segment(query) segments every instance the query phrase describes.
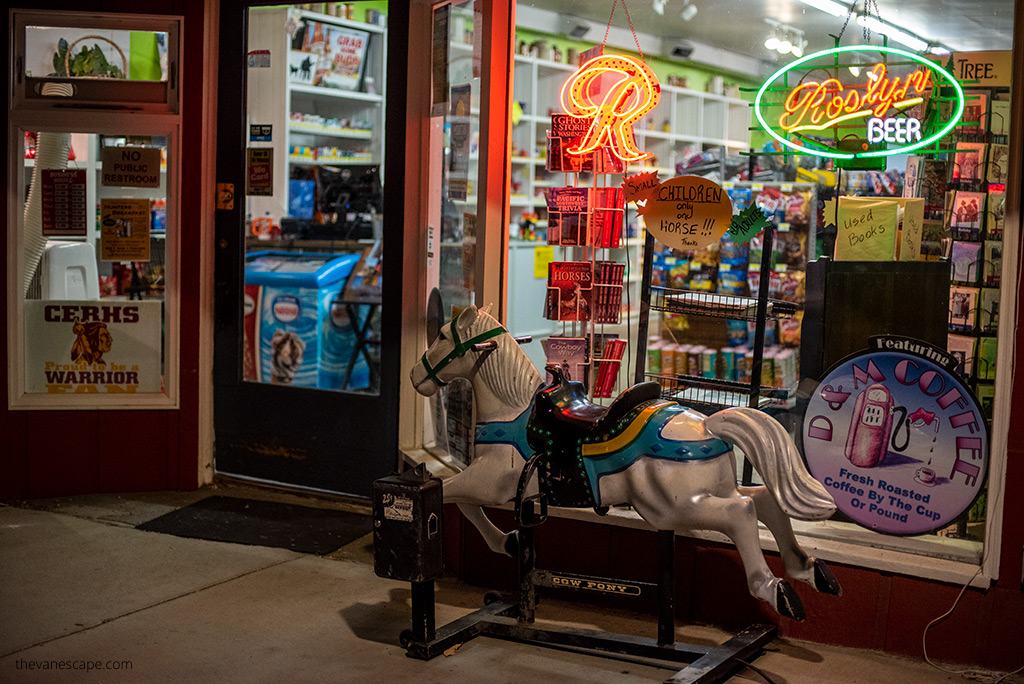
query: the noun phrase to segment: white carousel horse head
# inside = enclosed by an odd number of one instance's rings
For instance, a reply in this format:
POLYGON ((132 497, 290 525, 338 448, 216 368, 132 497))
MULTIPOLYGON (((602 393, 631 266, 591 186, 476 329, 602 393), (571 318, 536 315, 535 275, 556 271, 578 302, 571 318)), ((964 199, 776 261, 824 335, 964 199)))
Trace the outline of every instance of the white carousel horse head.
POLYGON ((479 310, 476 306, 469 306, 450 322, 441 328, 437 337, 411 371, 410 376, 415 389, 425 396, 430 396, 456 378, 467 378, 473 383, 479 421, 489 420, 494 413, 523 408, 529 405, 534 392, 541 382, 541 378, 529 357, 501 324, 488 312, 489 306, 479 310))
MULTIPOLYGON (((790 436, 774 419, 755 409, 731 408, 708 417, 669 401, 640 405, 608 434, 590 433, 580 456, 595 502, 601 505, 630 505, 654 528, 679 531, 712 530, 726 534, 738 548, 747 576, 749 593, 768 603, 782 615, 802 619, 803 609, 798 596, 786 581, 774 576, 762 556, 757 521, 761 519, 777 540, 786 573, 826 593, 840 594, 840 587, 826 564, 807 555, 797 543, 788 517, 808 520, 825 519, 836 510, 828 491, 809 475, 790 436), (721 440, 738 446, 761 474, 766 486, 738 488, 734 451, 721 440)), ((489 314, 470 306, 443 329, 411 371, 411 380, 419 393, 430 396, 457 376, 473 382, 477 422, 475 453, 469 467, 444 482, 444 499, 455 504, 480 531, 492 550, 507 553, 510 536, 493 525, 480 507, 507 503, 515 497, 523 465, 533 452, 528 445, 526 425, 542 378, 508 332, 489 314)))

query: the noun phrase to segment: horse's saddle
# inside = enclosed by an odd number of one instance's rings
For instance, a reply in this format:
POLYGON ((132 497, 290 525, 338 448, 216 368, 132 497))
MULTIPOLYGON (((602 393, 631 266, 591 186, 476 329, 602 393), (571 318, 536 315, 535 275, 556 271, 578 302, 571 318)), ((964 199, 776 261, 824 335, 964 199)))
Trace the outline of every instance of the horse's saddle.
POLYGON ((553 381, 538 392, 527 430, 527 442, 541 460, 538 464, 541 491, 552 505, 568 507, 586 507, 595 505, 596 501, 582 462, 582 446, 585 441, 595 441, 612 432, 622 423, 660 397, 661 386, 655 382, 641 383, 626 390, 607 408, 589 401, 582 383, 567 381, 558 366, 550 366, 546 369, 553 377, 553 381))

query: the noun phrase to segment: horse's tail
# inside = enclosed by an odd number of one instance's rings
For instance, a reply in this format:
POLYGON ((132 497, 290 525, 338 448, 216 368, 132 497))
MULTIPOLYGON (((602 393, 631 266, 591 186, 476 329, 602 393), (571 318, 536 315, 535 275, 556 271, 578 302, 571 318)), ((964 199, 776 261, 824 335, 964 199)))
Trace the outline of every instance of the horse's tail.
POLYGON ((705 420, 705 427, 717 437, 735 444, 752 463, 783 511, 790 517, 801 520, 823 520, 831 516, 836 508, 833 498, 822 485, 809 474, 790 436, 775 419, 756 409, 737 407, 715 413, 705 420))

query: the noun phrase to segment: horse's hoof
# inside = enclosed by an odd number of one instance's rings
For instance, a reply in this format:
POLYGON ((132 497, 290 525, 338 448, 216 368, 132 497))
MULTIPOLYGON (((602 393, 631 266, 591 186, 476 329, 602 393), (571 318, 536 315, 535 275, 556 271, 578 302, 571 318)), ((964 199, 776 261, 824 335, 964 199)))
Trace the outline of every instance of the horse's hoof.
POLYGON ((484 605, 487 606, 497 602, 502 601, 503 597, 500 593, 494 591, 485 593, 484 598, 484 605))
POLYGON ((514 530, 507 534, 504 543, 504 550, 505 554, 511 557, 516 557, 518 553, 519 539, 518 530, 514 530))
POLYGON ((842 589, 840 584, 828 564, 819 559, 814 559, 814 586, 819 592, 837 596, 842 596, 842 589))
POLYGON ((804 608, 801 600, 790 584, 784 580, 780 580, 776 588, 776 609, 779 614, 797 621, 803 621, 806 617, 804 608))

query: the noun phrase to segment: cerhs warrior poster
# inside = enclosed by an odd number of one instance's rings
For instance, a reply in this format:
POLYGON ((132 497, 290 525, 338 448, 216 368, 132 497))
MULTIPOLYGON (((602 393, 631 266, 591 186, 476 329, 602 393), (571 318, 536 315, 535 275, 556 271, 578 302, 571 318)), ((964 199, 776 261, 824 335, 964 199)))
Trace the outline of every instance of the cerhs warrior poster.
POLYGON ((26 300, 25 305, 26 392, 55 394, 160 393, 162 386, 162 301, 88 301, 26 300))

